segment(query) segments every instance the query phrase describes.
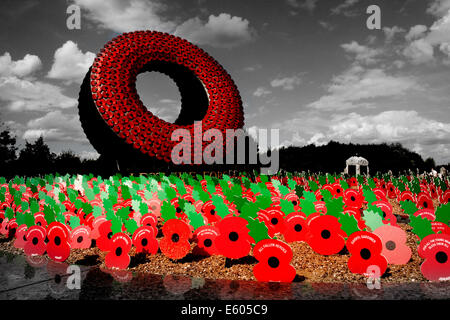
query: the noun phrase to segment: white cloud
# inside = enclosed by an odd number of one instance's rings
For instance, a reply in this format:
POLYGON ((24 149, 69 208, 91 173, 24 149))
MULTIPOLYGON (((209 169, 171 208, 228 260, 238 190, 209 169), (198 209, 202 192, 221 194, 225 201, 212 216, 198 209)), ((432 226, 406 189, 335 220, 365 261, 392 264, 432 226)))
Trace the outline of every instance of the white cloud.
POLYGON ((417 111, 409 110, 392 110, 370 115, 362 115, 358 113, 335 114, 327 117, 313 112, 299 112, 293 118, 273 126, 280 129, 280 138, 284 145, 305 145, 309 144, 322 145, 332 140, 344 143, 391 143, 400 142, 404 146, 421 154, 424 158, 431 156, 439 163, 447 163, 450 156, 450 123, 426 118, 420 115, 417 111))
POLYGON ((166 10, 166 5, 160 2, 141 0, 74 0, 74 3, 80 6, 87 14, 87 18, 97 24, 102 28, 111 30, 119 33, 140 30, 155 30, 163 32, 171 32, 175 28, 176 24, 161 17, 161 13, 166 10))
POLYGON ((6 106, 10 111, 20 112, 26 110, 41 111, 45 111, 63 108, 74 108, 77 104, 77 100, 64 95, 60 87, 40 81, 34 81, 26 79, 20 79, 16 77, 0 77, 0 100, 7 102, 6 106))
POLYGON ((284 90, 294 90, 295 87, 299 86, 302 82, 302 81, 298 76, 294 75, 295 76, 289 77, 277 78, 271 81, 270 83, 272 87, 277 88, 275 87, 280 87, 284 90))
POLYGON ((53 64, 47 75, 48 78, 64 80, 68 84, 73 82, 80 83, 86 74, 89 68, 92 64, 95 58, 95 54, 91 52, 82 53, 77 44, 69 40, 55 51, 53 64))
POLYGON ((450 9, 450 0, 433 0, 429 5, 427 9, 427 12, 436 16, 441 17, 447 14, 450 9))
POLYGON ((11 76, 18 77, 26 77, 30 75, 41 68, 42 64, 40 58, 35 55, 26 54, 23 59, 15 61, 12 60, 11 55, 6 51, 0 58, 0 77, 7 77, 11 76))
POLYGON ((322 97, 318 100, 308 105, 309 107, 324 110, 345 110, 354 108, 367 107, 373 106, 366 100, 381 97, 393 97, 405 94, 409 90, 414 89, 418 87, 416 80, 410 77, 388 75, 384 70, 376 68, 372 69, 366 69, 358 65, 353 65, 341 74, 332 78, 332 82, 328 88, 328 94, 322 97))
POLYGON ((354 16, 355 14, 354 12, 349 9, 355 5, 355 4, 359 2, 359 0, 344 0, 346 1, 337 6, 331 9, 331 13, 336 15, 338 14, 342 14, 346 16, 354 16))
POLYGON ((272 93, 271 91, 263 87, 258 87, 253 94, 253 95, 257 97, 261 97, 266 96, 272 93))
POLYGON ((383 30, 385 34, 386 40, 387 44, 388 43, 392 42, 396 35, 405 31, 403 28, 396 26, 392 26, 394 27, 383 27, 383 30))
POLYGON ((375 49, 362 45, 355 41, 353 41, 350 43, 342 44, 341 46, 347 53, 354 54, 355 56, 355 60, 358 62, 365 64, 372 64, 376 62, 378 60, 374 59, 381 54, 383 50, 379 49, 375 49))
POLYGON ((86 136, 83 132, 78 115, 74 114, 66 114, 59 110, 48 112, 48 113, 41 117, 33 119, 27 122, 25 131, 23 134, 22 138, 26 140, 34 140, 38 138, 42 135, 47 142, 87 142, 86 136))
POLYGON ((318 0, 286 0, 287 4, 294 8, 299 9, 303 9, 307 10, 311 12, 316 8, 318 0))
POLYGON ((159 1, 151 0, 112 0, 108 1, 100 0, 73 0, 75 4, 80 5, 87 13, 87 18, 102 28, 118 32, 127 32, 139 30, 153 30, 170 33, 185 38, 190 41, 200 45, 208 45, 221 48, 229 48, 237 46, 252 40, 254 37, 254 32, 249 26, 249 21, 243 18, 224 13, 219 14, 218 16, 210 15, 208 21, 204 22, 198 17, 194 17, 182 22, 177 19, 172 20, 163 17, 167 10, 168 6, 159 1))
POLYGON ((404 56, 410 59, 413 64, 419 64, 426 63, 430 62, 434 60, 434 49, 432 45, 424 39, 419 39, 411 42, 403 51, 404 56))
POLYGON ((335 29, 335 26, 330 23, 325 21, 319 20, 318 22, 320 26, 329 31, 331 31, 335 29))
POLYGON ((411 41, 420 38, 425 34, 428 29, 425 25, 417 25, 412 27, 411 27, 409 32, 405 35, 405 38, 407 41, 411 41))
POLYGON ((249 26, 249 21, 245 19, 225 13, 221 13, 218 16, 210 15, 205 25, 198 17, 196 17, 188 20, 176 28, 174 33, 176 36, 180 36, 200 45, 209 45, 220 48, 228 48, 235 47, 253 40, 254 36, 253 32, 249 26))

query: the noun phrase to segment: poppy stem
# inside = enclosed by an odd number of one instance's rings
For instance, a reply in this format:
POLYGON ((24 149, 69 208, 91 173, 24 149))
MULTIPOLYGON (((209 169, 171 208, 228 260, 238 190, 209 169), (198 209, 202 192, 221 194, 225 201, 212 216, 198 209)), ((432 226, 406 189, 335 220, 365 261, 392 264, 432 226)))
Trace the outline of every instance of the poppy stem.
POLYGON ((230 268, 232 265, 232 259, 228 258, 226 258, 225 263, 225 268, 230 268))

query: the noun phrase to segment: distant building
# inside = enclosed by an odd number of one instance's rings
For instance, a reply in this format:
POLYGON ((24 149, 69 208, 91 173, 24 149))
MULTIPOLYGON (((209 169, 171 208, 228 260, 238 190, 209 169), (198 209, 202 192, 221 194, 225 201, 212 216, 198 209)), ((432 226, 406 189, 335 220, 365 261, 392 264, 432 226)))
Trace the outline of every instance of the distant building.
POLYGON ((344 173, 352 176, 353 175, 361 175, 365 174, 368 175, 369 173, 369 164, 368 160, 362 157, 357 156, 353 156, 346 160, 346 167, 344 171, 344 173))

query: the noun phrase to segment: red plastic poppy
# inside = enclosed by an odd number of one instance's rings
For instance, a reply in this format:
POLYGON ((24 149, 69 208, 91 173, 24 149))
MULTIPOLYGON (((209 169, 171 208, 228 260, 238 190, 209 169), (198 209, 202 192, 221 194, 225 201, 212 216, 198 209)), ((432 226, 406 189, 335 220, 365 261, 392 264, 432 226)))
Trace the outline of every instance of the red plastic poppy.
POLYGON ((221 220, 221 218, 217 213, 215 210, 215 206, 214 206, 212 201, 210 200, 204 203, 201 210, 203 216, 207 219, 207 223, 209 224, 213 224, 221 220))
POLYGON ((15 218, 10 220, 9 219, 7 226, 7 232, 6 236, 9 238, 13 237, 15 235, 18 225, 15 218))
POLYGON ((72 230, 70 239, 71 247, 71 248, 84 249, 90 248, 91 244, 91 231, 89 227, 81 225, 72 230))
POLYGON ((1 224, 0 233, 1 234, 5 236, 9 235, 8 234, 8 228, 9 220, 5 218, 2 222, 1 224))
POLYGON ((189 239, 191 235, 191 230, 188 224, 181 220, 177 219, 170 219, 163 225, 162 230, 164 237, 160 241, 160 248, 162 253, 168 257, 172 259, 180 259, 184 257, 189 253, 190 249, 189 239))
POLYGON ((414 216, 419 216, 422 218, 426 219, 430 221, 434 221, 436 217, 434 210, 430 209, 420 209, 414 213, 414 216))
POLYGON ((219 254, 216 245, 216 239, 219 234, 219 229, 214 226, 202 226, 196 230, 194 235, 194 239, 197 245, 193 250, 193 254, 196 255, 207 256, 219 254))
POLYGON ((152 226, 144 225, 135 230, 134 235, 133 233, 132 240, 133 244, 136 248, 136 253, 141 253, 156 254, 158 250, 158 242, 156 239, 156 234, 154 229, 152 226))
POLYGON ((99 216, 94 219, 92 225, 91 237, 92 239, 96 239, 101 236, 100 235, 99 228, 101 224, 107 220, 105 216, 99 216))
POLYGON ((341 225, 336 217, 329 215, 320 215, 322 216, 317 216, 311 219, 308 224, 308 228, 307 241, 311 248, 316 252, 323 255, 330 255, 338 253, 344 248, 345 244, 344 238, 347 235, 341 229, 341 225))
POLYGON ((254 276, 259 281, 286 282, 292 282, 296 275, 296 271, 294 267, 290 265, 293 255, 291 247, 283 242, 273 239, 265 239, 258 242, 254 248, 253 253, 254 257, 258 260, 258 262, 253 269, 254 276))
POLYGON ((411 256, 411 249, 406 245, 407 237, 406 232, 399 227, 388 225, 383 226, 379 227, 372 232, 381 239, 382 245, 382 250, 381 254, 386 258, 389 264, 402 265, 406 264, 410 260, 411 256))
POLYGON ((23 224, 17 228, 16 235, 15 233, 16 238, 14 242, 14 247, 19 249, 23 249, 26 243, 26 235, 28 230, 27 225, 25 225, 23 224))
POLYGON ((332 194, 334 198, 344 197, 344 191, 341 186, 339 182, 337 182, 332 184, 332 194))
POLYGON ((293 212, 288 215, 285 219, 285 225, 286 223, 285 229, 283 234, 285 241, 289 243, 297 241, 306 241, 306 237, 308 233, 307 223, 305 217, 301 214, 297 212, 293 212))
POLYGON ((158 217, 162 214, 160 212, 161 208, 161 201, 160 201, 157 199, 152 199, 148 201, 148 207, 151 213, 158 217))
POLYGON ((47 253, 50 258, 55 261, 61 262, 65 261, 70 254, 70 245, 68 241, 69 239, 69 234, 67 228, 61 223, 55 221, 50 224, 48 228, 47 235, 49 241, 47 244, 47 253))
POLYGON ((32 255, 30 256, 38 255, 42 255, 45 253, 47 246, 45 240, 47 233, 45 228, 40 226, 31 226, 26 233, 26 237, 27 241, 24 247, 24 251, 26 255, 32 255))
POLYGON ((47 221, 45 219, 44 213, 40 212, 36 212, 34 215, 35 224, 39 226, 41 226, 45 228, 47 227, 47 221))
POLYGON ((372 203, 372 204, 381 209, 383 213, 383 223, 393 225, 397 225, 397 219, 395 215, 393 214, 393 210, 392 205, 387 201, 383 200, 379 200, 372 203))
POLYGON ((107 268, 126 269, 131 261, 129 254, 128 254, 131 248, 132 243, 131 240, 127 234, 120 232, 113 235, 111 239, 110 250, 105 258, 105 264, 107 268))
POLYGON ((387 201, 386 196, 386 192, 381 188, 375 188, 372 190, 378 200, 385 201, 387 201))
POLYGON ((244 218, 233 216, 228 216, 216 223, 216 226, 219 230, 220 234, 216 239, 216 246, 220 254, 228 258, 237 259, 246 256, 250 251, 251 247, 251 243, 254 243, 254 239, 249 235, 249 230, 247 227, 248 222, 244 218))
POLYGON ((423 238, 418 248, 418 252, 421 257, 425 259, 421 266, 421 271, 424 277, 432 281, 441 281, 450 279, 450 235, 446 234, 432 234, 423 238))
POLYGON ((158 232, 157 226, 158 220, 157 216, 151 213, 148 213, 141 217, 140 224, 142 226, 148 226, 152 228, 154 232, 155 238, 158 232))
POLYGON ((398 197, 398 202, 403 201, 409 200, 415 203, 415 201, 413 193, 410 191, 403 191, 398 197))
POLYGON ((276 233, 283 233, 285 229, 286 225, 284 218, 285 218, 285 214, 281 210, 279 207, 271 207, 264 210, 260 210, 258 213, 258 217, 259 221, 263 221, 268 229, 268 234, 272 239, 276 233))
POLYGON ((346 189, 344 193, 344 201, 346 206, 350 207, 354 207, 361 208, 363 203, 364 198, 363 197, 359 192, 353 189, 346 189))
POLYGON ((432 229, 434 233, 438 233, 439 232, 443 234, 449 234, 450 236, 450 227, 442 222, 432 221, 431 223, 432 229))
POLYGON ((105 220, 107 221, 102 222, 100 226, 98 228, 100 236, 96 239, 96 244, 98 248, 102 251, 111 251, 110 246, 111 248, 111 239, 113 235, 113 233, 111 229, 112 224, 111 221, 105 220))
POLYGON ((421 208, 434 210, 434 205, 432 200, 430 196, 422 192, 417 196, 417 204, 418 208, 421 208))
POLYGON ((369 276, 368 272, 369 268, 376 267, 380 275, 383 275, 387 268, 387 261, 385 257, 381 255, 382 249, 382 243, 379 237, 372 233, 365 231, 356 231, 347 240, 347 248, 351 255, 347 263, 350 271, 353 273, 361 274, 369 276))

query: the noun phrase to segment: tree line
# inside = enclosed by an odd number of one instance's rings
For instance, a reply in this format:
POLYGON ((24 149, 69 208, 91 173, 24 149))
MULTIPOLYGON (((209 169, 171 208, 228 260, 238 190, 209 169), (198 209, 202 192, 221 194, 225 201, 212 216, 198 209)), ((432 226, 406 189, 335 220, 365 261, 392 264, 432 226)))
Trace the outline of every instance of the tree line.
MULTIPOLYGON (((19 151, 16 139, 8 129, 4 129, 0 134, 0 176, 12 177, 16 175, 25 176, 40 175, 51 173, 68 174, 87 174, 91 173, 99 175, 106 176, 119 172, 124 174, 148 172, 166 172, 164 173, 187 171, 203 172, 208 171, 235 170, 242 172, 250 172, 259 168, 254 165, 237 165, 233 166, 225 165, 178 166, 165 163, 161 161, 148 160, 145 167, 134 164, 120 163, 101 155, 97 160, 83 159, 71 151, 64 151, 59 154, 54 154, 41 136, 34 142, 26 141, 24 147, 19 151)), ((343 172, 346 160, 350 157, 356 155, 366 158, 369 162, 370 173, 385 173, 391 171, 396 174, 411 170, 415 173, 418 168, 420 173, 434 169, 439 171, 433 158, 424 159, 419 154, 403 147, 400 143, 386 144, 346 144, 332 141, 322 146, 309 145, 301 147, 284 147, 279 150, 279 168, 291 172, 309 171, 313 173, 338 173, 343 172)), ((450 168, 449 163, 446 168, 450 168)))

